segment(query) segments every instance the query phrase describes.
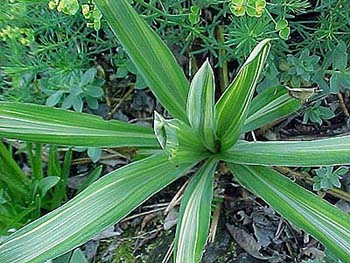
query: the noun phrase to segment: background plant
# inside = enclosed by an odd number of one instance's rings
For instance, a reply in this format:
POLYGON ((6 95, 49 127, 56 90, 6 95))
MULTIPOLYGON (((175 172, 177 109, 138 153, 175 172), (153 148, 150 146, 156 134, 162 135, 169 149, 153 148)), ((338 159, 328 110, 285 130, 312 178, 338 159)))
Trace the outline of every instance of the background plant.
POLYGON ((327 107, 321 106, 319 102, 314 105, 306 109, 303 119, 303 123, 307 124, 305 123, 311 122, 316 123, 320 125, 322 124, 324 120, 328 120, 333 118, 335 115, 333 111, 329 108, 327 107))
POLYGON ((341 185, 340 180, 342 176, 343 176, 347 173, 348 169, 347 168, 342 166, 342 167, 337 168, 335 171, 333 167, 322 167, 316 170, 315 171, 316 175, 313 179, 314 181, 313 185, 313 189, 317 191, 322 190, 326 190, 331 189, 335 187, 339 188, 341 185))
POLYGON ((0 172, 1 176, 1 208, 0 215, 1 225, 0 234, 5 235, 10 228, 17 229, 31 221, 36 219, 42 215, 42 211, 49 211, 55 209, 67 200, 66 184, 70 169, 70 165, 72 154, 70 150, 66 153, 62 165, 58 158, 57 147, 51 147, 49 151, 47 167, 44 168, 42 162, 42 147, 39 143, 34 145, 28 143, 25 151, 28 157, 31 170, 29 177, 19 166, 12 156, 13 152, 12 147, 8 148, 2 143, 0 143, 0 160, 1 168, 0 172))

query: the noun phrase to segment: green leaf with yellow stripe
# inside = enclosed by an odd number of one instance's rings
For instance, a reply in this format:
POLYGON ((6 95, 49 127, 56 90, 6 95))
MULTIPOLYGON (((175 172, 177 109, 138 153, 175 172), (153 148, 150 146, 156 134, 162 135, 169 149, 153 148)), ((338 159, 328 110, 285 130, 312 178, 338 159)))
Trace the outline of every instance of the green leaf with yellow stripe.
POLYGON ((166 109, 175 117, 187 123, 187 117, 185 112, 187 96, 189 85, 185 75, 171 52, 160 38, 145 22, 130 5, 130 1, 124 0, 96 0, 95 2, 125 50, 157 98, 166 109))
POLYGON ((186 164, 175 164, 168 161, 166 154, 159 154, 125 166, 103 177, 91 185, 74 198, 64 205, 19 230, 7 238, 0 246, 0 262, 5 263, 41 263, 59 256, 84 243, 109 226, 118 222, 151 196, 181 176, 198 161, 194 159, 190 162, 191 157, 187 156, 186 160, 186 164))
POLYGON ((261 72, 270 49, 270 39, 266 39, 259 43, 254 49, 244 64, 231 84, 227 88, 219 100, 216 105, 216 115, 217 135, 221 141, 221 149, 225 150, 231 147, 238 139, 241 133, 249 108, 251 100, 253 96, 258 79, 261 72))
POLYGON ((302 229, 320 241, 340 259, 344 262, 349 262, 350 248, 350 216, 311 192, 305 189, 279 173, 267 167, 257 166, 249 166, 234 164, 229 164, 230 167, 235 177, 239 183, 252 192, 260 197, 291 223, 302 229))
POLYGON ((89 114, 70 111, 38 105, 31 104, 0 102, 0 135, 7 138, 16 139, 34 142, 70 146, 103 147, 115 147, 132 146, 157 148, 158 144, 152 131, 152 129, 115 120, 107 121, 97 116, 89 114))
POLYGON ((207 239, 211 215, 211 204, 213 197, 214 177, 217 161, 210 158, 200 169, 191 180, 185 191, 180 208, 179 217, 177 225, 174 249, 174 259, 175 263, 195 263, 200 262, 207 239))
POLYGON ((215 152, 216 150, 215 139, 215 116, 214 109, 215 91, 214 74, 208 60, 207 60, 198 71, 195 75, 191 83, 190 89, 187 102, 187 114, 191 127, 199 134, 201 139, 203 143, 210 151, 215 152))
POLYGON ((277 86, 268 89, 263 92, 255 97, 252 101, 250 106, 248 115, 246 120, 242 132, 246 132, 254 130, 264 126, 264 125, 271 124, 284 118, 296 112, 300 109, 301 105, 300 101, 290 96, 287 89, 281 86, 277 86))
POLYGON ((332 138, 307 141, 277 141, 255 142, 240 141, 237 143, 230 149, 222 153, 221 158, 226 161, 242 164, 252 165, 275 166, 305 167, 320 166, 330 166, 350 164, 350 136, 341 136, 332 138))

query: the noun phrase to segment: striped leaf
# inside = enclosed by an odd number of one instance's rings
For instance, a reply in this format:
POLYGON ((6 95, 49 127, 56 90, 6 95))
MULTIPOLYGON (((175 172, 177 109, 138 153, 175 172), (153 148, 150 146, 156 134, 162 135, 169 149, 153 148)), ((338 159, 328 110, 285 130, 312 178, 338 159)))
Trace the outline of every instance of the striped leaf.
POLYGON ((247 166, 234 164, 230 164, 230 167, 238 181, 249 190, 263 199, 290 222, 302 229, 313 236, 321 242, 338 257, 345 262, 349 262, 350 248, 350 216, 320 198, 316 195, 306 190, 277 172, 267 167, 255 166, 247 166))
POLYGON ((217 135, 221 141, 221 148, 224 150, 229 149, 238 139, 241 133, 249 108, 251 100, 253 96, 258 79, 270 49, 270 39, 266 39, 258 44, 254 49, 242 67, 233 81, 228 87, 217 103, 216 106, 216 115, 217 135))
POLYGON ((193 163, 182 165, 176 165, 168 161, 166 156, 163 154, 150 157, 123 167, 105 176, 87 188, 74 198, 64 205, 21 229, 13 234, 0 245, 0 262, 7 263, 41 263, 47 260, 57 257, 87 241, 95 235, 109 226, 119 221, 143 202, 151 196, 178 178, 197 162, 192 159, 193 163))
POLYGON ((309 141, 284 141, 262 142, 252 142, 240 141, 230 149, 222 154, 222 159, 231 162, 242 164, 254 165, 273 166, 307 167, 314 166, 329 166, 350 164, 350 136, 349 136, 309 141))
POLYGON ((119 121, 107 121, 103 120, 99 117, 87 114, 31 104, 11 103, 2 102, 0 105, 0 136, 13 139, 25 140, 34 142, 72 146, 101 147, 116 147, 127 146, 158 147, 157 142, 153 134, 152 129, 134 125, 119 121))
POLYGON ((207 239, 208 232, 211 214, 211 203, 213 198, 214 176, 215 169, 217 164, 217 160, 212 160, 206 162, 191 180, 185 191, 181 204, 176 231, 174 254, 174 259, 175 263, 195 263, 200 262, 207 239))
POLYGON ((287 89, 281 86, 273 87, 266 90, 254 98, 250 106, 248 116, 246 120, 243 128, 243 132, 246 132, 254 130, 282 119, 286 117, 300 109, 301 105, 300 101, 290 96, 287 89))
POLYGON ((130 5, 128 0, 96 0, 95 2, 105 18, 108 22, 118 39, 145 80, 157 98, 168 111, 175 117, 187 122, 186 111, 185 113, 186 102, 189 84, 183 72, 173 55, 160 38, 145 22, 130 5))
POLYGON ((215 92, 214 73, 210 65, 208 59, 198 71, 195 75, 191 83, 190 90, 188 95, 187 106, 187 115, 191 126, 200 136, 203 143, 207 148, 213 152, 216 152, 215 141, 215 123, 214 106, 215 92))

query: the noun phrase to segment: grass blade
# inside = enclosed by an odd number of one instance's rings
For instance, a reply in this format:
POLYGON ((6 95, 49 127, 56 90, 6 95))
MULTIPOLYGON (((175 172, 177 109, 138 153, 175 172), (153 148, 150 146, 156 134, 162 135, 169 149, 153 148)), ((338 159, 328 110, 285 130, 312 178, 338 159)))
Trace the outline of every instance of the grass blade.
POLYGON ((150 28, 131 6, 127 0, 98 0, 94 1, 108 22, 118 39, 125 49, 138 70, 142 75, 150 88, 161 103, 173 116, 187 122, 186 111, 185 113, 186 102, 189 84, 182 70, 173 55, 157 34, 150 28))
POLYGON ((174 253, 174 259, 176 263, 180 263, 184 262, 191 263, 195 263, 200 262, 207 239, 210 222, 211 212, 211 205, 213 197, 214 178, 214 174, 217 163, 215 159, 214 161, 207 161, 192 179, 187 187, 182 200, 179 215, 179 220, 177 224, 174 253))
POLYGON ((64 205, 21 229, 13 234, 0 245, 0 262, 23 263, 21 262, 40 263, 61 255, 87 241, 99 232, 120 220, 151 196, 178 178, 197 162, 194 159, 192 164, 176 165, 168 161, 166 156, 162 154, 150 157, 123 167, 105 176, 90 186, 74 198, 64 205))
POLYGON ((221 148, 224 150, 230 148, 238 139, 244 124, 259 76, 269 52, 270 46, 270 39, 266 39, 259 43, 254 49, 242 67, 233 81, 228 87, 217 103, 216 106, 216 115, 217 135, 221 141, 221 148))
POLYGON ((208 59, 198 71, 195 75, 193 79, 191 84, 187 102, 187 114, 191 127, 199 134, 204 145, 213 152, 217 151, 215 150, 215 119, 214 106, 215 92, 214 73, 210 65, 208 59))
MULTIPOLYGON (((69 148, 65 154, 62 166, 62 168, 60 166, 58 167, 62 169, 56 169, 60 170, 59 177, 60 175, 60 180, 58 184, 55 187, 51 204, 52 209, 59 207, 62 203, 68 199, 67 194, 67 183, 70 172, 73 153, 71 148, 69 148)), ((56 152, 58 150, 54 148, 49 149, 51 150, 51 149, 55 149, 56 152)), ((53 166, 50 170, 54 170, 53 166)), ((55 166, 58 168, 56 165, 55 166)))
POLYGON ((94 182, 98 180, 101 177, 103 166, 101 165, 92 170, 92 171, 83 182, 79 187, 77 190, 77 193, 80 193, 82 191, 94 182))
POLYGON ((22 187, 29 184, 30 182, 29 178, 27 177, 13 158, 10 152, 2 142, 0 139, 0 171, 3 171, 10 176, 8 180, 16 181, 21 184, 22 184, 22 187))
POLYGON ((143 146, 146 147, 159 147, 151 129, 126 123, 119 121, 107 121, 103 120, 99 117, 87 114, 32 104, 12 103, 1 102, 0 105, 0 135, 12 139, 26 140, 34 142, 52 144, 74 146, 99 147, 143 146))
POLYGON ((350 248, 350 216, 320 198, 316 195, 306 190, 270 168, 258 166, 249 166, 230 164, 230 167, 238 181, 249 190, 263 199, 290 222, 309 233, 321 242, 336 255, 345 262, 349 262, 350 248))
POLYGON ((33 149, 33 144, 31 143, 27 143, 27 150, 30 163, 30 166, 32 170, 32 178, 34 178, 39 181, 42 179, 43 179, 43 174, 42 159, 42 146, 41 144, 37 144, 35 145, 35 149, 33 149))
POLYGON ((309 167, 314 166, 329 166, 350 164, 350 136, 342 136, 333 138, 309 141, 282 141, 260 142, 254 142, 240 141, 228 151, 222 154, 222 158, 227 161, 242 164, 254 165, 273 166, 309 167))

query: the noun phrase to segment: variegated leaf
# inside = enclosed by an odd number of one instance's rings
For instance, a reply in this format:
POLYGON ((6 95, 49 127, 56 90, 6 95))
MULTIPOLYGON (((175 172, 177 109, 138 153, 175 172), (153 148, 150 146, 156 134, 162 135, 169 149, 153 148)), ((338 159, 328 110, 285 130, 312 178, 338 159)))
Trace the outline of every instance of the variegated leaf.
POLYGON ((178 222, 176 232, 174 252, 174 259, 175 263, 195 263, 200 262, 206 242, 209 228, 211 213, 211 204, 213 196, 214 178, 214 174, 217 163, 217 160, 208 160, 201 168, 191 180, 185 191, 181 204, 178 222))
POLYGON ((230 149, 222 154, 222 159, 226 161, 242 164, 254 165, 273 166, 309 167, 314 166, 329 166, 350 164, 350 136, 342 136, 333 138, 307 141, 280 141, 254 142, 240 141, 230 149))
POLYGON ((13 139, 26 140, 34 142, 72 146, 101 147, 118 147, 127 146, 158 147, 155 137, 151 129, 115 120, 109 121, 103 120, 99 117, 89 114, 70 111, 38 105, 31 104, 0 102, 0 136, 13 139))
POLYGON ((161 39, 145 22, 130 5, 130 1, 124 0, 96 0, 94 1, 108 22, 118 39, 153 92, 157 98, 162 104, 173 116, 178 118, 187 123, 187 118, 185 110, 189 84, 182 70, 173 55, 161 39))
POLYGON ((217 103, 216 106, 216 115, 217 135, 221 141, 221 149, 225 150, 230 148, 238 139, 241 133, 249 108, 251 100, 253 96, 258 79, 270 49, 270 39, 266 39, 259 43, 254 49, 242 67, 233 81, 228 87, 217 103))
POLYGON ((207 60, 198 71, 195 75, 191 83, 190 89, 187 102, 187 115, 192 128, 199 134, 201 139, 206 147, 212 152, 216 152, 215 139, 215 120, 214 107, 215 91, 214 74, 208 60, 207 60))
POLYGON ((254 98, 250 106, 248 115, 243 128, 243 132, 246 132, 254 130, 282 119, 294 113, 300 109, 301 105, 300 101, 290 96, 287 89, 281 86, 273 87, 266 90, 254 98))
POLYGON ((275 171, 269 168, 260 166, 249 166, 234 164, 229 165, 239 183, 255 194, 262 198, 278 212, 290 222, 313 236, 320 241, 340 259, 344 262, 349 262, 350 248, 350 215, 346 214, 339 209, 312 193, 275 171))
POLYGON ((183 122, 177 119, 165 119, 159 114, 155 111, 154 124, 154 131, 160 145, 169 157, 169 161, 175 159, 180 154, 189 154, 194 157, 198 158, 203 159, 208 156, 208 153, 204 147, 197 133, 193 129, 183 122))
POLYGON ((186 164, 174 164, 168 161, 166 155, 160 154, 125 166, 103 177, 91 185, 74 198, 64 205, 37 220, 14 233, 0 245, 0 262, 5 263, 41 263, 65 253, 87 241, 101 231, 113 224, 119 221, 144 201, 157 192, 178 178, 199 160, 194 159, 190 162, 191 157, 187 156, 186 160, 186 164))

